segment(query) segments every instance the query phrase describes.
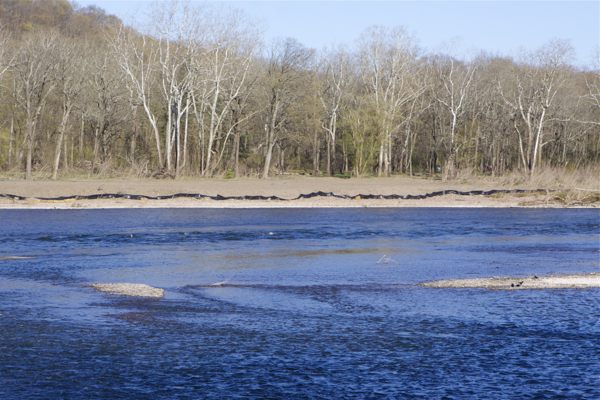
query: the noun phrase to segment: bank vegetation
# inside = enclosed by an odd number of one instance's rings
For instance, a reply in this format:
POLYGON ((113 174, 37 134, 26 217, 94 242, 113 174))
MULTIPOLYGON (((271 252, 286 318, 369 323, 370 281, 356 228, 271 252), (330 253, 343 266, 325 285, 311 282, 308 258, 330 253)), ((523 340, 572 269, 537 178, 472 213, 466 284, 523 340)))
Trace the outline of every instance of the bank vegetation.
POLYGON ((277 174, 301 174, 345 176, 437 175, 443 179, 456 179, 463 172, 501 177, 516 173, 533 178, 542 169, 597 171, 600 151, 600 75, 598 66, 585 70, 573 65, 574 50, 568 40, 552 39, 538 49, 524 50, 513 56, 463 52, 458 40, 450 41, 437 53, 425 52, 405 27, 373 26, 358 34, 353 45, 337 45, 316 51, 289 37, 265 43, 260 23, 236 9, 192 2, 159 2, 134 27, 96 7, 80 7, 65 0, 0 0, 0 173, 6 176, 55 179, 78 175, 107 177, 119 174, 135 178, 218 177, 222 178, 267 177, 277 174))

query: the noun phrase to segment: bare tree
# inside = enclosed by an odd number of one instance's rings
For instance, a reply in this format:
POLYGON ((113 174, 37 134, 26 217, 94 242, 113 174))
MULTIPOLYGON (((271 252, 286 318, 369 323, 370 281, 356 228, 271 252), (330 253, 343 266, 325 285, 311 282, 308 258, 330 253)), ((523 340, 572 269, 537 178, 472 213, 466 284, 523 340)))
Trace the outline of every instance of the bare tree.
POLYGON ((413 168, 412 163, 414 148, 418 133, 423 131, 422 129, 418 129, 422 123, 422 116, 431 106, 431 98, 427 97, 422 94, 412 101, 410 103, 407 114, 404 121, 406 131, 400 154, 398 154, 399 172, 408 171, 409 175, 413 177, 413 168))
POLYGON ((373 166, 377 164, 375 158, 381 140, 381 136, 379 116, 376 111, 376 107, 371 96, 363 93, 355 93, 354 96, 349 97, 348 101, 344 102, 343 118, 340 123, 343 130, 345 132, 344 141, 349 147, 349 152, 353 167, 353 172, 356 177, 360 177, 370 170, 373 166))
MULTIPOLYGON (((11 35, 4 27, 0 27, 0 82, 2 82, 3 75, 12 68, 16 52, 8 51, 9 48, 11 35)), ((14 116, 11 120, 11 126, 9 140, 8 161, 9 169, 12 165, 12 157, 14 137, 14 116)), ((4 86, 0 85, 0 96, 2 96, 4 91, 7 90, 4 86)))
POLYGON ((349 51, 342 46, 339 46, 323 53, 321 57, 320 71, 316 74, 320 82, 320 90, 319 97, 324 111, 326 115, 326 119, 322 127, 327 133, 327 144, 328 148, 327 161, 327 174, 332 176, 335 174, 336 158, 336 145, 337 131, 340 109, 344 96, 347 92, 351 84, 354 77, 354 68, 352 56, 349 51))
POLYGON ((506 112, 504 108, 504 103, 496 87, 496 82, 511 73, 513 66, 513 61, 481 53, 476 61, 478 68, 478 72, 474 78, 476 80, 473 84, 473 94, 469 113, 471 117, 470 124, 471 131, 475 130, 469 142, 472 152, 472 157, 469 164, 482 173, 491 170, 492 177, 502 173, 510 164, 517 154, 512 145, 512 138, 513 124, 511 120, 511 114, 506 112))
POLYGON ((314 51, 305 47, 293 38, 277 39, 273 42, 269 52, 268 66, 264 86, 267 91, 269 100, 266 113, 265 134, 265 159, 262 177, 267 180, 268 176, 274 147, 279 139, 279 135, 285 122, 285 111, 298 97, 300 93, 299 87, 303 73, 307 70, 308 66, 314 55, 314 51))
POLYGON ((596 118, 592 120, 587 120, 579 121, 587 124, 600 125, 600 115, 597 114, 600 110, 600 48, 597 47, 595 52, 594 61, 594 70, 592 73, 590 78, 586 77, 586 83, 587 93, 580 97, 584 100, 589 104, 596 114, 596 118))
POLYGON ((143 25, 127 26, 95 7, 69 9, 67 1, 42 1, 41 7, 29 7, 30 0, 6 8, 5 27, 0 30, 0 128, 8 142, 0 148, 0 158, 9 169, 27 162, 27 178, 40 166, 51 169, 55 180, 61 167, 76 159, 91 161, 94 173, 122 166, 122 159, 141 173, 149 166, 167 169, 154 176, 179 176, 188 173, 211 177, 226 173, 228 178, 256 170, 265 179, 273 169, 281 173, 294 169, 332 175, 341 170, 360 176, 374 172, 382 176, 422 169, 432 174, 443 171, 443 179, 457 176, 458 167, 495 175, 519 168, 534 176, 542 165, 578 167, 597 163, 600 152, 600 77, 598 64, 587 70, 571 66, 572 49, 568 41, 552 40, 534 52, 523 51, 516 59, 482 52, 475 58, 466 58, 454 41, 437 54, 423 56, 414 37, 403 28, 369 27, 358 39, 353 50, 341 46, 326 48, 316 60, 314 53, 293 39, 277 40, 263 53, 260 26, 238 10, 186 0, 156 1, 143 25), (140 165, 136 159, 146 157, 140 165))
POLYGON ((142 106, 154 133, 159 167, 164 167, 160 141, 159 121, 160 109, 156 109, 152 102, 156 98, 155 87, 157 76, 159 52, 156 40, 149 36, 140 34, 132 29, 119 24, 112 26, 112 31, 106 37, 108 43, 118 64, 127 77, 126 86, 135 97, 132 101, 137 105, 142 106))
POLYGON ((555 100, 567 77, 568 62, 573 58, 573 48, 569 41, 553 39, 533 53, 523 53, 519 64, 520 70, 516 72, 508 90, 499 81, 498 88, 507 106, 520 119, 521 124, 516 123, 519 119, 515 118, 514 126, 519 138, 519 149, 523 165, 533 177, 543 141, 544 128, 547 116, 555 100))
POLYGON ((32 179, 32 161, 36 130, 42 111, 46 104, 49 96, 55 89, 57 85, 56 71, 58 67, 57 57, 58 41, 58 32, 51 30, 40 32, 35 32, 27 34, 20 44, 20 48, 16 52, 14 64, 12 69, 15 83, 14 99, 26 113, 26 130, 27 154, 26 175, 27 179, 32 179))
POLYGON ((9 51, 9 47, 11 36, 4 27, 0 26, 0 78, 12 67, 15 58, 16 52, 9 51))
POLYGON ((58 175, 58 171, 63 147, 63 143, 69 119, 75 106, 80 100, 84 86, 86 75, 88 72, 86 64, 89 54, 87 42, 80 41, 76 42, 70 39, 60 38, 59 43, 57 78, 58 90, 62 112, 62 117, 58 132, 53 169, 52 179, 56 180, 58 175))
POLYGON ((393 138, 400 128, 399 116, 403 107, 422 93, 426 89, 421 85, 415 85, 416 81, 414 77, 416 71, 414 67, 418 51, 413 37, 402 26, 391 29, 376 25, 369 28, 360 36, 359 41, 362 75, 364 84, 373 98, 376 110, 379 116, 381 134, 378 168, 378 176, 389 176, 391 172, 391 159, 393 138))
POLYGON ((161 91, 166 110, 167 119, 165 141, 165 154, 167 170, 171 170, 173 166, 172 156, 174 149, 176 175, 179 174, 182 160, 181 153, 181 123, 183 115, 187 113, 189 108, 188 96, 193 84, 192 61, 194 54, 198 49, 196 42, 203 34, 201 20, 203 9, 193 7, 189 1, 172 0, 153 3, 150 16, 151 24, 149 33, 155 38, 155 42, 159 74, 161 81, 161 91))
POLYGON ((234 133, 240 123, 250 117, 250 114, 243 117, 238 113, 229 127, 224 127, 226 117, 240 106, 256 78, 251 76, 252 72, 251 67, 261 44, 261 29, 255 22, 239 10, 228 8, 217 8, 208 10, 203 31, 204 37, 197 44, 198 48, 193 65, 197 82, 203 81, 195 96, 203 102, 203 108, 208 113, 207 128, 208 135, 207 139, 205 163, 202 169, 203 175, 212 176, 224 153, 226 142, 234 133), (216 153, 214 147, 218 139, 221 151, 216 153))
POLYGON ((477 66, 474 63, 462 62, 457 59, 459 44, 457 40, 453 40, 448 47, 449 54, 437 57, 435 64, 436 73, 440 83, 434 87, 434 96, 438 102, 444 106, 451 116, 449 138, 450 136, 448 153, 443 174, 443 180, 454 176, 456 154, 458 150, 455 137, 459 119, 465 111, 465 105, 477 66))
POLYGON ((88 107, 85 112, 94 133, 94 153, 91 172, 95 172, 95 168, 98 162, 100 147, 102 150, 101 161, 106 162, 110 157, 110 148, 114 137, 121 133, 117 127, 128 119, 128 113, 130 104, 128 97, 130 93, 125 83, 126 78, 121 72, 114 58, 102 51, 96 51, 88 60, 87 81, 86 85, 89 91, 87 98, 88 107))

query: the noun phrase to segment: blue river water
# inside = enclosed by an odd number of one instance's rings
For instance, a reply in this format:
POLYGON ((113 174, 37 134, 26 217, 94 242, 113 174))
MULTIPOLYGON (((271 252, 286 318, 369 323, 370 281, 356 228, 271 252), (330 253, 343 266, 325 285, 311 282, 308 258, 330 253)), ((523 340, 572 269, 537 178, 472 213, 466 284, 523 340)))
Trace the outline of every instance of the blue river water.
POLYGON ((182 398, 365 399, 600 399, 600 289, 534 290, 437 289, 418 286, 429 280, 501 276, 521 277, 598 271, 600 267, 600 211, 591 209, 247 209, 225 210, 191 209, 87 210, 0 210, 0 399, 182 398), (97 292, 87 285, 114 282, 142 283, 165 289, 164 299, 118 297, 97 292))

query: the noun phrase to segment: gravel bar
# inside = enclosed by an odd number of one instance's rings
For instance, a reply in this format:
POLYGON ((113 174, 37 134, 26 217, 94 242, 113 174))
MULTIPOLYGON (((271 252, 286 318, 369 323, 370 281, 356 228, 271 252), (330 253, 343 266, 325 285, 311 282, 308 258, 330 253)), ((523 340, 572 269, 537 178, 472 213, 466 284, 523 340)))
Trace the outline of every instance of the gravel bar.
POLYGON ((137 297, 155 297, 160 298, 164 296, 164 290, 159 288, 155 288, 145 284, 121 283, 110 283, 104 284, 98 283, 89 285, 99 291, 115 295, 121 295, 137 297))
POLYGON ((521 277, 499 277, 468 279, 446 280, 427 282, 419 286, 438 288, 482 288, 496 290, 517 290, 540 289, 576 289, 600 287, 600 272, 589 273, 566 275, 561 275, 541 277, 534 276, 525 278, 521 277))

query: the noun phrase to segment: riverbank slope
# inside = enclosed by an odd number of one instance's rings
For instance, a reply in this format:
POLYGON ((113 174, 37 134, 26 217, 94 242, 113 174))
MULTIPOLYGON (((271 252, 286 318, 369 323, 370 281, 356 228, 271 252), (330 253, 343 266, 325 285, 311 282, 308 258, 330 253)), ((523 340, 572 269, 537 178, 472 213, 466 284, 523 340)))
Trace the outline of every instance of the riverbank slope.
POLYGON ((39 181, 0 181, 0 195, 13 195, 0 198, 0 208, 6 209, 23 208, 230 208, 343 207, 561 207, 600 207, 600 191, 557 186, 544 188, 534 187, 530 184, 506 185, 494 180, 462 181, 446 181, 417 178, 383 178, 345 179, 333 178, 288 177, 265 180, 252 179, 226 180, 191 179, 181 180, 99 180, 39 181), (364 198, 380 195, 417 196, 446 191, 452 192, 422 199, 392 199, 364 198), (137 200, 118 197, 125 194, 153 197, 167 197, 177 194, 200 194, 204 196, 137 200), (227 197, 253 196, 276 197, 285 200, 217 200, 210 198, 218 196, 227 197), (490 190, 517 190, 526 192, 462 195, 453 192, 492 191, 490 190), (326 195, 296 199, 301 195, 320 192, 325 194, 344 195, 348 198, 326 195), (115 198, 89 199, 85 196, 102 195, 107 198, 114 194, 119 195, 115 198), (78 198, 58 199, 77 195, 78 198))

